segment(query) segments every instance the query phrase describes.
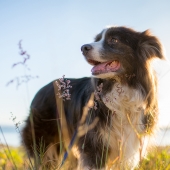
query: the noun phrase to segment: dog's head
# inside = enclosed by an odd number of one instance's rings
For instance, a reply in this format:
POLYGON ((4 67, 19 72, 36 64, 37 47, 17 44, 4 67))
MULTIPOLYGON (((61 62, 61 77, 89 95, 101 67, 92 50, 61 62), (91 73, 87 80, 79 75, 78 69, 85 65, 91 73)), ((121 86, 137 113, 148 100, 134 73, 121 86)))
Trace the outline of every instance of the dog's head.
POLYGON ((159 42, 158 38, 154 36, 147 30, 143 32, 137 32, 132 29, 124 27, 110 27, 105 29, 95 37, 95 41, 93 43, 82 45, 81 49, 85 58, 89 64, 93 65, 92 74, 98 79, 92 79, 95 87, 102 82, 103 84, 102 94, 105 95, 109 93, 114 87, 116 81, 125 87, 125 86, 129 89, 135 89, 137 92, 137 98, 141 95, 143 101, 138 104, 143 104, 144 114, 144 123, 146 126, 148 131, 151 131, 153 129, 155 122, 157 118, 158 107, 157 100, 157 78, 155 73, 150 64, 150 61, 155 58, 164 59, 161 43, 159 42))
POLYGON ((139 74, 139 70, 143 70, 142 66, 146 68, 147 63, 152 59, 156 57, 162 59, 164 58, 161 45, 158 39, 154 36, 152 36, 148 30, 143 32, 137 32, 129 28, 123 27, 110 27, 105 29, 95 37, 95 41, 92 43, 83 45, 81 48, 82 52, 86 59, 89 64, 93 65, 92 71, 92 75, 93 75, 99 78, 113 78, 117 75, 121 77, 125 77, 134 76, 139 74))

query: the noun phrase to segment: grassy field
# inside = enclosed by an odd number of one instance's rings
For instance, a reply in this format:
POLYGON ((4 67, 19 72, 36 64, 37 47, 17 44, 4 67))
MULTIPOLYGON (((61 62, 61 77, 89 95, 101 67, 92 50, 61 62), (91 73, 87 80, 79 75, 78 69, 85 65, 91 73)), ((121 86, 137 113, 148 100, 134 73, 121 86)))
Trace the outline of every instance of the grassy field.
MULTIPOLYGON (((33 169, 31 165, 30 166, 30 161, 26 155, 26 154, 23 148, 21 147, 9 147, 2 145, 0 145, 0 170, 31 170, 33 169)), ((170 170, 170 146, 163 147, 159 146, 152 149, 146 158, 142 160, 139 167, 134 170, 170 170)))
POLYGON ((135 170, 170 170, 170 146, 163 147, 159 146, 160 147, 156 147, 152 149, 146 158, 141 161, 140 166, 140 167, 135 170))

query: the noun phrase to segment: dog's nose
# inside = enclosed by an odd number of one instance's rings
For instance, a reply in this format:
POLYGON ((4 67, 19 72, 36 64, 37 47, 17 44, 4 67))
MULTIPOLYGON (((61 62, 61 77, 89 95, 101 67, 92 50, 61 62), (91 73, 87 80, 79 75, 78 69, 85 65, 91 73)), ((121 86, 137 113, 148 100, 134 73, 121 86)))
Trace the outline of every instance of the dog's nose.
POLYGON ((88 51, 92 49, 92 46, 88 44, 83 45, 81 48, 81 52, 82 50, 83 54, 86 54, 88 51))

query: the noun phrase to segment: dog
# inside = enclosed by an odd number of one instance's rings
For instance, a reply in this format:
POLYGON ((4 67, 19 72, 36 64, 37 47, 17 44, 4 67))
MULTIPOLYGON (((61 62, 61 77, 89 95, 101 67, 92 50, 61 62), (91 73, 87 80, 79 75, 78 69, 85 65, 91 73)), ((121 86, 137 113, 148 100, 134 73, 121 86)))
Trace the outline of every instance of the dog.
MULTIPOLYGON (((83 116, 83 111, 91 97, 94 93, 94 101, 92 105, 88 110, 83 122, 87 127, 97 119, 93 127, 88 129, 84 134, 80 135, 74 145, 77 155, 75 159, 77 162, 74 168, 78 170, 113 169, 132 169, 136 167, 143 156, 145 156, 149 139, 152 135, 156 127, 158 116, 157 83, 157 76, 151 64, 153 59, 165 59, 161 44, 158 38, 151 34, 149 30, 142 32, 138 32, 130 28, 111 26, 102 30, 95 38, 93 43, 86 44, 81 47, 82 53, 89 64, 93 66, 91 72, 93 77, 86 77, 78 79, 65 79, 64 77, 58 81, 57 86, 61 91, 63 83, 71 88, 66 88, 65 94, 66 100, 62 102, 64 109, 64 114, 66 122, 66 128, 71 140, 75 132, 80 127, 80 122, 83 116)), ((57 160, 60 153, 60 145, 62 142, 60 138, 61 133, 59 129, 57 119, 60 118, 56 105, 56 95, 53 81, 39 90, 35 96, 30 107, 30 114, 27 119, 22 132, 22 136, 23 142, 29 154, 35 158, 35 148, 41 148, 40 144, 41 138, 44 142, 44 154, 43 161, 52 162, 57 166, 57 160)), ((72 169, 70 164, 68 169, 72 169)))

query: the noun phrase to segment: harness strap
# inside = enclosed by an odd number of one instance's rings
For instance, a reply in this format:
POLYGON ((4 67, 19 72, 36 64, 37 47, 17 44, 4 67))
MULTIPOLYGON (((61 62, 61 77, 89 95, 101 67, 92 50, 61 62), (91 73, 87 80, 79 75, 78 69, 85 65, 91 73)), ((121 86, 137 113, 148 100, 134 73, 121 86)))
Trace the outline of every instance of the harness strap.
MULTIPOLYGON (((67 123, 65 115, 64 107, 62 98, 59 98, 58 94, 57 96, 58 90, 58 88, 55 82, 57 81, 59 85, 61 83, 57 80, 53 82, 54 89, 56 101, 56 108, 58 115, 57 113, 57 118, 59 121, 59 127, 61 132, 62 138, 63 136, 62 141, 64 141, 64 145, 66 150, 63 156, 62 161, 58 169, 60 169, 63 165, 65 161, 67 158, 68 157, 72 160, 74 153, 73 155, 72 148, 73 146, 78 139, 78 137, 83 135, 83 134, 88 132, 86 130, 83 130, 83 132, 80 131, 80 128, 76 130, 75 131, 71 139, 69 135, 67 123), (80 135, 77 134, 81 132, 81 135, 79 134, 80 135)), ((92 107, 94 104, 94 94, 92 93, 90 98, 87 104, 84 108, 83 115, 83 119, 82 117, 80 123, 83 124, 84 124, 85 119, 88 113, 89 108, 93 108, 92 107)), ((89 130, 93 129, 96 125, 98 121, 98 118, 96 118, 92 124, 88 127, 88 131, 89 130)), ((81 129, 83 128, 83 125, 80 125, 81 129)))

